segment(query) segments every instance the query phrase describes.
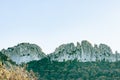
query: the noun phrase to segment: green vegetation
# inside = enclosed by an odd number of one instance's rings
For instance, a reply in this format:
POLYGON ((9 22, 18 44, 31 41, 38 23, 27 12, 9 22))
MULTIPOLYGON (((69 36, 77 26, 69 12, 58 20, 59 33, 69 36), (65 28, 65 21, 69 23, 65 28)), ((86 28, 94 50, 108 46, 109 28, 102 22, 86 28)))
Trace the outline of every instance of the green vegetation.
POLYGON ((0 61, 5 64, 8 62, 13 65, 16 65, 16 63, 14 62, 8 57, 4 54, 3 55, 0 51, 0 61))
POLYGON ((38 73, 40 78, 38 79, 41 80, 120 80, 120 62, 107 62, 103 61, 99 62, 100 61, 96 62, 79 62, 76 60, 72 61, 60 62, 55 61, 51 61, 47 58, 45 58, 39 61, 33 61, 28 63, 27 68, 28 71, 33 70, 33 72, 38 73))

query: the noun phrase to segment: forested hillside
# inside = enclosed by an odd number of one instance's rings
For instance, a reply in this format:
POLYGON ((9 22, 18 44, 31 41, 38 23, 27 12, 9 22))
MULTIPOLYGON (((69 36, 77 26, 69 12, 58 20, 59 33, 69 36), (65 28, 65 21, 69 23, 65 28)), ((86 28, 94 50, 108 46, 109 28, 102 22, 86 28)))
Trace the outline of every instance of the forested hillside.
POLYGON ((107 62, 103 61, 93 62, 78 62, 77 60, 69 61, 71 60, 64 62, 51 61, 47 58, 45 58, 39 61, 33 61, 29 63, 28 62, 27 70, 32 70, 37 73, 38 73, 40 78, 38 79, 43 80, 119 80, 120 78, 120 62, 107 62))

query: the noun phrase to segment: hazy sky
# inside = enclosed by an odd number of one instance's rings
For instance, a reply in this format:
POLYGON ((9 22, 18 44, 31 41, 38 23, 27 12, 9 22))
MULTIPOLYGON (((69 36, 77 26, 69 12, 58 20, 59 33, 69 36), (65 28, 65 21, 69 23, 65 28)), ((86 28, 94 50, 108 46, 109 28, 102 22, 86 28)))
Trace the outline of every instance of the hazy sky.
POLYGON ((0 0, 0 37, 1 35, 0 42, 0 49, 10 47, 22 42, 28 42, 37 44, 42 48, 45 53, 50 53, 54 51, 56 47, 64 43, 68 43, 73 42, 76 44, 77 41, 80 42, 83 40, 87 40, 91 42, 92 44, 96 43, 97 44, 104 43, 110 46, 114 50, 112 51, 118 50, 120 53, 120 4, 120 0, 0 0))

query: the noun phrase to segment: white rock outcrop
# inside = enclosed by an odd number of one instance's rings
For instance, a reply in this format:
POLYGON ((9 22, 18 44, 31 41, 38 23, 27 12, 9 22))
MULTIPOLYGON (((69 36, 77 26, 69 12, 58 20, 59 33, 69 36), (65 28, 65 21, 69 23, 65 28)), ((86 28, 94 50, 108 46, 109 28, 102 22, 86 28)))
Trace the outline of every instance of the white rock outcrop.
POLYGON ((35 60, 40 60, 45 57, 49 57, 51 59, 49 60, 56 61, 60 61, 60 62, 69 60, 73 60, 75 59, 81 62, 85 62, 98 61, 102 61, 102 60, 111 62, 120 61, 120 54, 116 51, 117 52, 113 53, 110 47, 105 44, 96 45, 96 43, 94 46, 89 42, 85 40, 84 39, 81 43, 77 42, 77 44, 75 47, 74 43, 63 44, 58 47, 54 52, 48 55, 46 55, 43 53, 41 48, 35 44, 24 43, 18 44, 19 45, 13 47, 9 47, 6 51, 4 48, 1 52, 10 58, 10 59, 18 64, 25 63, 35 60))
POLYGON ((38 46, 36 44, 22 43, 21 44, 17 44, 19 45, 13 47, 9 47, 6 51, 4 48, 1 52, 10 58, 11 58, 12 61, 16 62, 16 64, 26 63, 31 61, 34 60, 39 60, 46 56, 42 51, 42 49, 38 46))
POLYGON ((110 47, 104 44, 100 44, 99 46, 95 44, 93 47, 92 44, 89 42, 85 40, 83 40, 80 45, 79 41, 78 43, 77 41, 77 45, 76 47, 73 43, 65 44, 62 45, 57 48, 56 49, 54 52, 49 55, 50 59, 54 61, 63 61, 72 60, 76 59, 81 62, 97 61, 103 61, 101 60, 108 61, 112 62, 120 60, 120 54, 116 52, 114 55, 110 47))

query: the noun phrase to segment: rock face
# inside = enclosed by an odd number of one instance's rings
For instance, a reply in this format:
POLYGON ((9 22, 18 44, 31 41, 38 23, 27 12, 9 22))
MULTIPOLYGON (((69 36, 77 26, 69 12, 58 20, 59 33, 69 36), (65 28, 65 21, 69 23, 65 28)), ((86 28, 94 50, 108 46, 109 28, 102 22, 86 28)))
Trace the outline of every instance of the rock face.
POLYGON ((95 61, 100 61, 105 60, 103 61, 108 61, 112 62, 120 60, 120 54, 116 52, 114 55, 110 47, 104 44, 96 45, 96 43, 93 47, 91 43, 85 40, 81 42, 81 45, 78 41, 77 44, 77 45, 76 47, 73 43, 65 44, 62 45, 57 48, 56 49, 54 52, 49 55, 49 56, 51 60, 64 61, 77 59, 77 60, 82 62, 95 61))
POLYGON ((1 52, 3 53, 1 54, 4 54, 9 57, 12 61, 16 62, 17 64, 26 63, 33 60, 39 60, 46 56, 42 51, 42 49, 38 46, 34 44, 24 43, 20 43, 22 44, 18 44, 18 45, 13 47, 9 47, 6 51, 4 48, 1 52))
POLYGON ((77 60, 81 62, 98 61, 103 61, 101 60, 113 62, 118 61, 120 61, 120 54, 116 51, 117 52, 113 53, 110 47, 105 44, 96 45, 96 43, 94 46, 89 42, 85 40, 84 39, 81 43, 77 42, 77 44, 75 47, 74 43, 63 44, 58 47, 54 52, 48 55, 45 55, 42 51, 42 49, 38 46, 34 44, 24 43, 18 44, 18 45, 13 47, 9 47, 6 51, 4 48, 1 52, 3 54, 7 56, 8 58, 9 59, 18 64, 25 63, 35 60, 39 60, 45 57, 49 57, 50 59, 51 60, 56 61, 60 61, 60 62, 64 61, 77 59, 77 60))

